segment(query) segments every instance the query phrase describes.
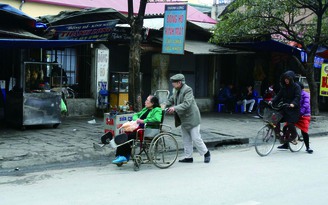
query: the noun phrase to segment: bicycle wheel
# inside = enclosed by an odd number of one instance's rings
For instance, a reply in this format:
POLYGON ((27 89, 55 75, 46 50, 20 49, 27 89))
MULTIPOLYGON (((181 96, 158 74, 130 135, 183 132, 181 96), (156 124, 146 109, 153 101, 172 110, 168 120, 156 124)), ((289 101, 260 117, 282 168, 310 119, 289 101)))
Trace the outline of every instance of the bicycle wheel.
POLYGON ((258 155, 263 156, 267 156, 272 150, 274 146, 276 140, 275 135, 274 129, 268 125, 266 125, 259 130, 255 139, 255 149, 258 155))
POLYGON ((152 140, 152 141, 150 145, 149 151, 152 162, 156 167, 161 168, 167 168, 171 166, 176 161, 178 154, 178 144, 174 137, 171 134, 167 133, 162 133, 158 135, 152 140))
POLYGON ((296 127, 297 132, 297 136, 296 139, 291 142, 289 142, 289 148, 291 152, 296 152, 300 151, 303 147, 304 146, 304 142, 302 134, 300 129, 296 127))

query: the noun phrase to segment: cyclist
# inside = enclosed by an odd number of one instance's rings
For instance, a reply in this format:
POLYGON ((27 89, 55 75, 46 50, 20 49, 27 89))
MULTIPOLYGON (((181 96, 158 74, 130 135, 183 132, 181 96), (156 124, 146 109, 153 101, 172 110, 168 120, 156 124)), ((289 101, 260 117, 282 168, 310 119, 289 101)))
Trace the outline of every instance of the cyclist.
MULTIPOLYGON (((281 102, 285 104, 289 104, 289 106, 283 108, 281 112, 282 112, 283 117, 280 122, 287 122, 287 125, 283 128, 284 132, 288 130, 291 134, 290 140, 297 138, 297 133, 295 125, 298 122, 300 114, 300 107, 301 89, 298 84, 294 82, 295 74, 293 71, 287 71, 281 75, 281 79, 280 77, 281 88, 277 95, 273 98, 274 99, 268 103, 277 104, 281 102)), ((277 123, 276 128, 277 138, 281 139, 282 144, 283 142, 282 137, 283 137, 280 133, 280 123, 277 123)), ((288 143, 278 146, 279 149, 288 149, 288 143)))
POLYGON ((311 119, 310 97, 310 94, 304 90, 304 86, 303 83, 299 82, 297 82, 301 88, 301 92, 300 109, 300 117, 299 121, 295 124, 301 131, 303 137, 304 143, 306 147, 306 152, 310 154, 314 153, 313 152, 309 145, 309 136, 308 131, 311 119))

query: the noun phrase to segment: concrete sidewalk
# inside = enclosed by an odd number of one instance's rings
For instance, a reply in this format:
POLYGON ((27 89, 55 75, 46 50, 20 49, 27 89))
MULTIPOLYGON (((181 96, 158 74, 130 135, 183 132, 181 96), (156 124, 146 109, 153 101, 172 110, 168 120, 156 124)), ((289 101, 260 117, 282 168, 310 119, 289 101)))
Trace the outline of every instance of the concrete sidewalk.
MULTIPOLYGON (((6 128, 3 123, 0 127, 0 168, 5 169, 10 169, 67 162, 76 162, 86 160, 95 160, 104 159, 112 160, 114 157, 114 150, 107 146, 100 151, 94 150, 93 143, 100 143, 100 138, 104 133, 103 118, 96 118, 96 124, 87 124, 91 117, 69 117, 64 119, 61 125, 56 130, 50 126, 32 126, 23 131, 12 128, 6 128)), ((230 144, 249 144, 250 147, 258 130, 263 126, 263 122, 257 116, 250 114, 202 113, 201 133, 204 140, 208 147, 213 147, 230 144)), ((317 117, 311 122, 310 133, 310 137, 321 136, 328 136, 328 113, 322 113, 317 117)), ((180 128, 174 128, 174 121, 172 115, 167 115, 163 123, 172 126, 172 132, 176 137, 180 148, 182 148, 182 141, 180 132, 180 128)))

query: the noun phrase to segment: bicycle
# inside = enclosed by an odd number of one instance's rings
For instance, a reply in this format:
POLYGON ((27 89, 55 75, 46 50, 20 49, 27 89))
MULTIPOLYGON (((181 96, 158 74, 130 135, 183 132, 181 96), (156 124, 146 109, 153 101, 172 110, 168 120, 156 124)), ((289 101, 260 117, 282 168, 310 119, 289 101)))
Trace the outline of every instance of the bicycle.
POLYGON ((267 107, 264 110, 263 120, 265 124, 258 132, 254 143, 257 154, 261 156, 266 156, 270 154, 274 146, 277 139, 284 143, 288 142, 290 152, 297 152, 301 150, 304 145, 304 143, 300 129, 296 127, 297 135, 295 139, 291 139, 291 135, 285 124, 282 130, 279 130, 278 134, 275 128, 277 124, 281 120, 283 116, 280 111, 285 107, 290 105, 288 104, 283 104, 279 106, 275 107, 268 103, 266 103, 267 107), (282 136, 279 134, 283 134, 282 136))

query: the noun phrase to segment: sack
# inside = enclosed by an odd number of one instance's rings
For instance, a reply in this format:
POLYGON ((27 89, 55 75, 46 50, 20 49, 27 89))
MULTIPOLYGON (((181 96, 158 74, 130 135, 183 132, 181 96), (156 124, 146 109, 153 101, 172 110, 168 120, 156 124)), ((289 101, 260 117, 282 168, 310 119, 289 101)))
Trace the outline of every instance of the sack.
POLYGON ((129 122, 125 122, 121 127, 125 132, 132 132, 138 128, 139 126, 136 121, 127 121, 129 122))
POLYGON ((146 128, 144 132, 144 137, 154 137, 159 133, 159 129, 146 128))
POLYGON ((64 103, 63 99, 61 99, 61 103, 60 108, 61 108, 61 112, 67 112, 67 108, 65 102, 64 103))

